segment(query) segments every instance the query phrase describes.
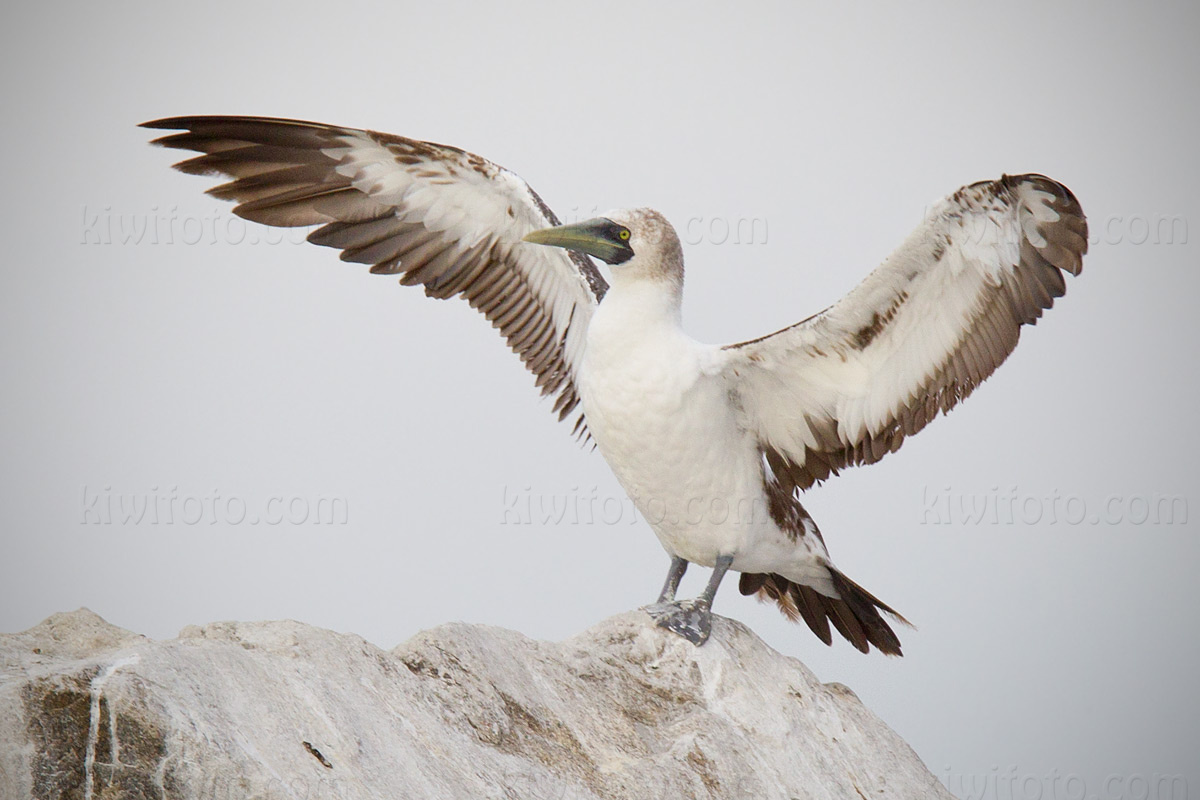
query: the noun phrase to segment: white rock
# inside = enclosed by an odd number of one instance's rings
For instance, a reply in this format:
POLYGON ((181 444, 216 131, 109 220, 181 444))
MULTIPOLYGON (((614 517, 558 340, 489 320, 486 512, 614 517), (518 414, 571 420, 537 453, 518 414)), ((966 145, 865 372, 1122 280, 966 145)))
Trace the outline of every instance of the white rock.
POLYGON ((821 684, 799 661, 779 655, 737 622, 716 617, 711 641, 699 649, 654 627, 640 611, 616 616, 563 643, 536 642, 512 631, 453 623, 426 631, 388 653, 353 635, 339 634, 290 621, 189 626, 173 641, 154 641, 109 625, 90 611, 55 615, 29 631, 0 637, 0 797, 187 798, 214 800, 257 798, 520 798, 525 799, 650 798, 951 798, 908 746, 842 686, 821 684))

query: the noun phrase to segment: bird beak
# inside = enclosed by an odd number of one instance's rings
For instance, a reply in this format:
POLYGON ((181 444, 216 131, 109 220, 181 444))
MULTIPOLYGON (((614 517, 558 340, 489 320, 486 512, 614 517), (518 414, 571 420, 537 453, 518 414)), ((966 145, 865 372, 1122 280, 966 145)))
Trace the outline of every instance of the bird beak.
POLYGON ((597 218, 576 224, 559 226, 537 230, 525 236, 522 240, 532 243, 563 248, 591 255, 609 264, 621 263, 632 257, 632 251, 627 243, 613 238, 613 233, 617 226, 610 220, 603 218, 597 218))

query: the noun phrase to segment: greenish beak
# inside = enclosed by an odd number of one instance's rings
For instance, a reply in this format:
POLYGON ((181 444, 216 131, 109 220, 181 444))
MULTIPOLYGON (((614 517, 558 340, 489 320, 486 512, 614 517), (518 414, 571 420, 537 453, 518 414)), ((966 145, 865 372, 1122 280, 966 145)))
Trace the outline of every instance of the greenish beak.
POLYGON ((628 229, 606 218, 601 217, 574 224, 547 228, 535 231, 525 236, 524 241, 532 243, 563 248, 593 256, 609 264, 619 264, 629 260, 634 254, 628 243, 629 235, 628 229))

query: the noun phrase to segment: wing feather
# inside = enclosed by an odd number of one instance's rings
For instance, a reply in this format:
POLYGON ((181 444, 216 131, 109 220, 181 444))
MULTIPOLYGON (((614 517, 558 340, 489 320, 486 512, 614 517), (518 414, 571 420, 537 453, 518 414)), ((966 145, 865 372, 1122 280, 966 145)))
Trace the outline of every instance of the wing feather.
MULTIPOLYGON (((580 254, 521 243, 524 234, 560 223, 538 195, 515 174, 483 158, 457 148, 369 131, 294 120, 250 117, 197 116, 163 119, 145 123, 143 127, 175 131, 155 140, 156 145, 201 153, 174 165, 184 173, 223 176, 231 180, 208 190, 213 197, 238 203, 233 212, 249 220, 281 227, 318 226, 307 238, 314 244, 340 249, 342 261, 369 264, 372 274, 399 274, 403 285, 422 285, 427 295, 441 299, 459 296, 484 313, 535 376, 542 394, 555 394, 554 411, 562 419, 579 405, 574 378, 590 318, 608 286, 592 262, 580 254)), ((586 431, 581 417, 575 432, 586 431)))
POLYGON ((775 473, 796 488, 805 489, 848 466, 876 462, 970 394, 1015 349, 1022 325, 1034 323, 1066 290, 1063 272, 1079 275, 1087 248, 1087 223, 1077 200, 1066 187, 1041 175, 1021 175, 966 186, 937 205, 922 225, 876 270, 836 305, 795 325, 762 338, 727 346, 724 374, 749 429, 756 433, 775 473))

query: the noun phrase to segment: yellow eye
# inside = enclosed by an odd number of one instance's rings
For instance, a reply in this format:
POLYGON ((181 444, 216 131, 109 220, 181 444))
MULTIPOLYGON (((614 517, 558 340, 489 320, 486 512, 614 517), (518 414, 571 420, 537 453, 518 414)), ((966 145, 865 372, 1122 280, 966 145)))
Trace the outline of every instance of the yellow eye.
POLYGON ((620 240, 626 241, 630 239, 631 234, 628 229, 623 229, 618 233, 620 240))

